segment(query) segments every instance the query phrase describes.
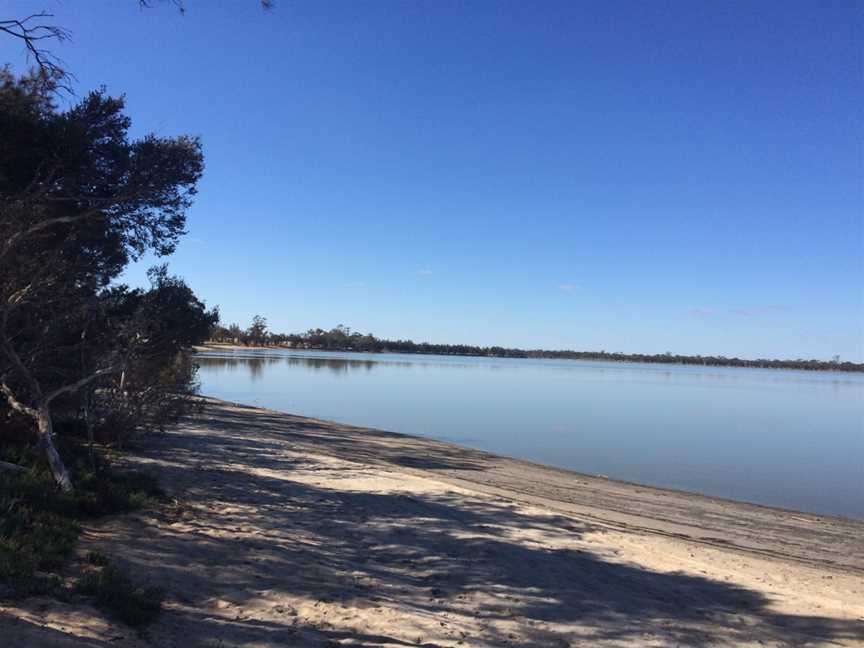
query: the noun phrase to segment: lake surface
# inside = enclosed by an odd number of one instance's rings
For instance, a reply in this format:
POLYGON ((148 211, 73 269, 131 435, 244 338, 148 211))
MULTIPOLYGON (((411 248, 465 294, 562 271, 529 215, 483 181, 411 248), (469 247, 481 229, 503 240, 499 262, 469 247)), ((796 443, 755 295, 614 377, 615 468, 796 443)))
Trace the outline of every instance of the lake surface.
POLYGON ((811 512, 864 518, 864 374, 552 360, 475 358, 394 354, 331 353, 308 351, 244 350, 197 354, 202 394, 302 415, 440 439, 497 453, 596 475, 811 512))

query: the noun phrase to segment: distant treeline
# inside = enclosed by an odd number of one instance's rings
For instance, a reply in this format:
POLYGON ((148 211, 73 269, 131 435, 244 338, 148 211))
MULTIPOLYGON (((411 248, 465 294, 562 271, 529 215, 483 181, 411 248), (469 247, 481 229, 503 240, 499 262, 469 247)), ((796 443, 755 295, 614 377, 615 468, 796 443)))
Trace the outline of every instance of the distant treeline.
POLYGON ((330 330, 310 329, 304 333, 284 334, 269 332, 264 317, 256 316, 250 326, 243 330, 237 323, 226 327, 218 325, 211 330, 211 341, 216 342, 241 344, 249 346, 270 346, 331 351, 384 352, 491 357, 571 359, 650 363, 814 370, 848 371, 864 371, 864 364, 841 361, 837 356, 831 361, 808 359, 785 360, 728 358, 720 356, 693 356, 668 353, 660 354, 634 354, 600 351, 548 350, 539 349, 527 350, 495 346, 485 347, 463 344, 447 344, 417 343, 410 340, 389 340, 353 331, 348 327, 340 325, 330 330))

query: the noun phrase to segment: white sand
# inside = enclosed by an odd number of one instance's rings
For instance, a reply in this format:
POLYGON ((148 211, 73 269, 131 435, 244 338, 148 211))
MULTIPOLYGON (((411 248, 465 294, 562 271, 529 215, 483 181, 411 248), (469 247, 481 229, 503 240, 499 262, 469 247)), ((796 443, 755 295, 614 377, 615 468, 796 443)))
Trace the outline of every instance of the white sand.
POLYGON ((140 636, 83 603, 34 599, 0 609, 0 646, 156 646, 160 647, 371 646, 695 646, 864 645, 864 523, 783 511, 583 476, 432 441, 211 401, 203 414, 163 436, 149 438, 129 460, 155 473, 177 504, 102 521, 84 530, 81 552, 97 549, 114 557, 138 576, 163 585, 170 593, 163 616, 140 636))

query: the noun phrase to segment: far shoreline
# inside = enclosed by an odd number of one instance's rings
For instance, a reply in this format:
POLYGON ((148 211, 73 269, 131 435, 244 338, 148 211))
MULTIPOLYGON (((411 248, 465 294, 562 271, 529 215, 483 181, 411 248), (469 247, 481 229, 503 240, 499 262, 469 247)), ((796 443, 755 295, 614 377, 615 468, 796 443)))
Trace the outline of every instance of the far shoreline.
POLYGON ((703 364, 683 362, 644 361, 624 359, 593 357, 595 358, 579 358, 503 355, 451 354, 388 350, 384 351, 368 350, 312 348, 302 348, 280 345, 247 345, 228 343, 209 342, 191 347, 194 353, 204 353, 218 351, 266 350, 296 352, 347 353, 379 355, 402 355, 463 358, 479 358, 515 360, 565 360, 575 362, 600 362, 604 363, 638 365, 649 367, 656 366, 666 366, 704 368, 758 370, 805 372, 810 373, 848 375, 864 375, 864 368, 854 369, 756 366, 741 364, 730 364, 708 363, 703 364))

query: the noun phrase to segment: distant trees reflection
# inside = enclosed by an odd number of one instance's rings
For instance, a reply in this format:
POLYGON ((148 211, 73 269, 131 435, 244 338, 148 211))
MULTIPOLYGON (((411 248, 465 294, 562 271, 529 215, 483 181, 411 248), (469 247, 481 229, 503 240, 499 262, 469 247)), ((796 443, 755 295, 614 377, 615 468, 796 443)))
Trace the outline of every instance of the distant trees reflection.
POLYGON ((198 355, 195 359, 196 364, 207 369, 218 369, 228 371, 235 371, 239 369, 246 369, 249 373, 251 380, 256 381, 262 376, 265 366, 280 364, 284 364, 288 366, 308 368, 317 371, 328 371, 334 374, 345 374, 351 371, 363 370, 370 371, 376 363, 371 360, 363 360, 336 358, 307 357, 264 355, 257 357, 198 355))
MULTIPOLYGON (((268 331, 264 317, 256 315, 250 327, 242 330, 236 323, 229 326, 215 325, 211 331, 211 341, 238 344, 254 347, 266 346, 286 348, 379 353, 384 352, 487 357, 568 359, 715 366, 843 371, 864 371, 864 364, 843 361, 836 355, 829 361, 813 359, 744 359, 735 357, 682 355, 669 352, 662 354, 619 353, 615 352, 531 349, 519 349, 496 346, 485 347, 462 344, 445 344, 417 343, 411 340, 391 340, 378 338, 370 333, 362 334, 342 325, 329 330, 311 329, 301 334, 281 334, 268 331)), ((331 370, 343 371, 348 369, 335 369, 329 362, 363 362, 365 361, 303 358, 302 362, 321 361, 331 370)))

